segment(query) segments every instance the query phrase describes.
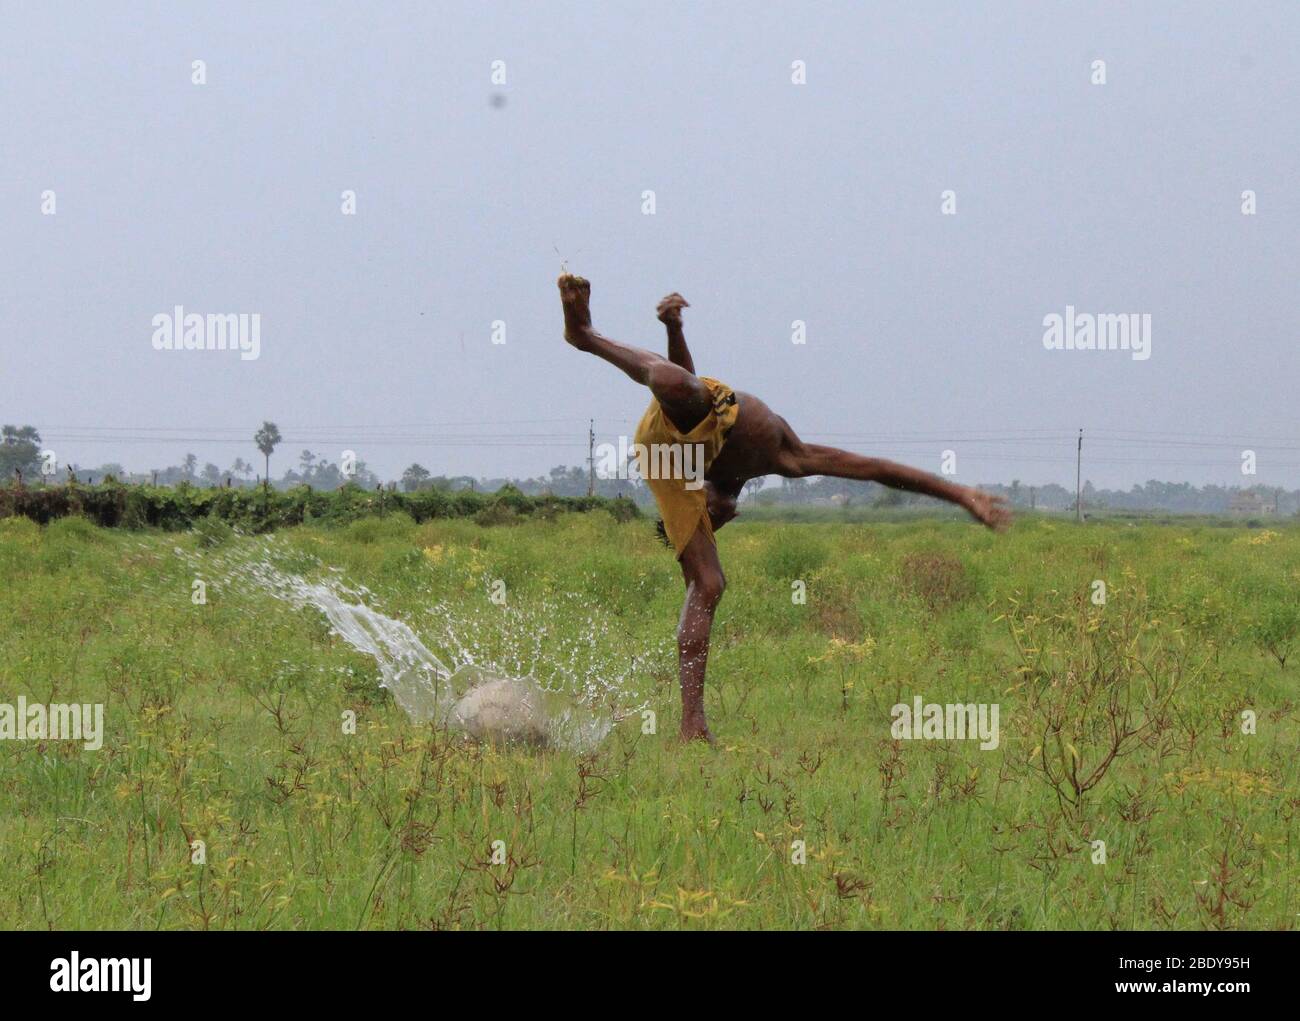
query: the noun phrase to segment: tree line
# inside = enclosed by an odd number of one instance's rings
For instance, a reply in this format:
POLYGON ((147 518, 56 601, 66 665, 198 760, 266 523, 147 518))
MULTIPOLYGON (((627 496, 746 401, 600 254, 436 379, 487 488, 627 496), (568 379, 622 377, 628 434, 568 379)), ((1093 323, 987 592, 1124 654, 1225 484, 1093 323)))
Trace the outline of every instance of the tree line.
MULTIPOLYGON (((284 440, 276 424, 266 420, 251 438, 262 459, 262 472, 239 456, 225 469, 210 461, 200 466, 196 455, 187 452, 180 464, 136 473, 113 461, 92 468, 75 464, 63 466, 53 475, 43 474, 42 443, 36 427, 5 425, 0 430, 0 480, 21 480, 27 483, 75 481, 88 485, 110 480, 124 483, 235 489, 259 486, 285 491, 302 486, 331 491, 349 484, 374 491, 385 483, 363 460, 336 463, 305 448, 278 479, 270 479, 271 459, 284 440)), ((1085 509, 1223 514, 1241 505, 1242 492, 1251 495, 1255 507, 1282 515, 1300 514, 1300 490, 1260 486, 1231 487, 1150 480, 1125 490, 1096 487, 1089 481, 1083 486, 1082 501, 1085 509)), ((588 468, 559 465, 540 477, 522 478, 435 475, 420 463, 412 463, 389 488, 408 493, 474 491, 492 493, 508 486, 528 496, 586 497, 589 493, 609 499, 623 498, 646 508, 654 503, 647 487, 640 480, 593 478, 588 468)), ((903 507, 928 505, 929 498, 894 490, 869 482, 816 477, 807 479, 781 479, 773 486, 756 479, 746 486, 745 497, 761 504, 903 507)), ((1004 496, 1017 508, 1068 512, 1074 508, 1075 490, 1056 484, 1031 486, 1014 479, 1010 484, 981 484, 981 488, 1004 496)))

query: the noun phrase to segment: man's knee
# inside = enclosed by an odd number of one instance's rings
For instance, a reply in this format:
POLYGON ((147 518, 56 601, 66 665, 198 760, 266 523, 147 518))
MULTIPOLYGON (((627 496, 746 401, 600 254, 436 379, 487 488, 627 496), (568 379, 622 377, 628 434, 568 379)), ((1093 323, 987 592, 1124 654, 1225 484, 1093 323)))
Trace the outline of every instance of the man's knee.
POLYGON ((677 365, 665 359, 657 359, 648 371, 647 384, 661 404, 686 405, 702 400, 707 401, 707 389, 699 378, 677 365))
POLYGON ((726 589, 726 578, 720 569, 712 568, 699 572, 691 582, 691 586, 694 596, 711 609, 716 606, 721 599, 726 589))
POLYGON ((738 516, 736 497, 729 494, 721 492, 711 484, 706 484, 706 504, 712 525, 715 531, 738 516))

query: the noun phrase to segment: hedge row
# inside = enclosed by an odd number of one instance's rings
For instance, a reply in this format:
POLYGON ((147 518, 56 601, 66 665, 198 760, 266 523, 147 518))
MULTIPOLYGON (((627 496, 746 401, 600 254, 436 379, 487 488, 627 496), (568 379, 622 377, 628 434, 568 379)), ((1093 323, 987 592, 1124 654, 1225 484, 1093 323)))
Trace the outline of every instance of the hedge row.
POLYGON ((565 511, 585 512, 604 508, 622 522, 641 516, 635 504, 626 498, 529 496, 509 485, 493 493, 428 489, 412 493, 368 491, 351 484, 329 492, 302 486, 287 490, 200 488, 183 483, 175 487, 124 484, 109 480, 95 485, 70 484, 45 487, 0 486, 0 517, 23 515, 41 524, 70 515, 81 515, 105 527, 187 530, 201 520, 215 518, 246 531, 261 532, 311 521, 343 524, 360 518, 402 511, 418 522, 433 518, 472 517, 483 525, 508 524, 529 517, 548 518, 565 511))

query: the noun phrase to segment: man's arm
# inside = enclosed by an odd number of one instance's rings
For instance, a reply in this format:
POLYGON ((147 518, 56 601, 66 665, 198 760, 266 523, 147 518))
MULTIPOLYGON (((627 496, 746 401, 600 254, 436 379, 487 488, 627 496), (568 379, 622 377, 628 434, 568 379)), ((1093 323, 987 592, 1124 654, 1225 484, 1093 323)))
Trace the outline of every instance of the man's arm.
POLYGON ((666 325, 668 336, 668 348, 667 355, 670 361, 695 375, 694 363, 685 340, 682 324, 681 309, 690 305, 678 292, 674 292, 661 300, 657 308, 657 318, 666 325))
POLYGON ((878 458, 865 458, 870 466, 870 480, 895 489, 923 494, 957 504, 962 504, 969 491, 967 487, 956 485, 930 473, 895 462, 878 458))
POLYGON ((983 523, 996 530, 1004 529, 1010 521, 1010 510, 1004 499, 971 487, 956 485, 932 474, 884 459, 870 458, 871 470, 870 479, 886 486, 904 491, 917 492, 961 506, 983 523))

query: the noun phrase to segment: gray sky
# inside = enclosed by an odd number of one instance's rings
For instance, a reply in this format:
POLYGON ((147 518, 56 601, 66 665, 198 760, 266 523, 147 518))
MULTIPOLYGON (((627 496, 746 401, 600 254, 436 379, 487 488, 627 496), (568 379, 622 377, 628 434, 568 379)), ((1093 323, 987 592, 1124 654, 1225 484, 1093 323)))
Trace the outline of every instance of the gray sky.
POLYGON ((603 441, 632 431, 648 395, 611 368, 564 345, 555 282, 561 260, 592 280, 595 325, 617 339, 660 348, 655 301, 674 288, 691 300, 686 326, 699 371, 761 396, 806 437, 937 469, 943 449, 956 451, 959 481, 1073 482, 1074 430, 1086 427, 1085 476, 1102 486, 1158 479, 1300 485, 1300 360, 1295 315, 1300 217, 1300 4, 653 4, 238 4, 101 5, 3 2, 0 17, 0 421, 36 425, 62 462, 120 461, 135 471, 177 463, 188 450, 221 466, 258 457, 250 436, 264 417, 278 422, 286 439, 271 465, 277 476, 304 446, 334 461, 349 447, 387 478, 417 459, 436 474, 533 475, 584 459, 589 416, 603 441), (153 349, 151 318, 178 305, 199 313, 260 312, 261 356, 153 349), (1087 312, 1151 314, 1152 354, 1044 349, 1044 315, 1087 312), (1258 451, 1258 476, 1242 479, 1243 448, 1258 451), (339 212, 344 189, 357 192, 357 215, 339 212), (1258 214, 1241 214, 1243 190, 1257 192, 1258 214), (807 322, 807 344, 791 343, 791 321, 807 322), (956 192, 956 216, 940 213, 943 190, 956 192), (192 60, 206 61, 207 84, 192 84, 192 60), (793 60, 806 61, 806 85, 791 84, 793 60), (1091 84, 1093 60, 1106 61, 1106 84, 1091 84), (506 344, 491 343, 492 321, 506 322, 506 344), (505 61, 507 84, 491 84, 495 60, 505 61), (55 191, 57 213, 42 215, 44 191, 55 191), (655 191, 656 214, 642 214, 644 190, 655 191))

